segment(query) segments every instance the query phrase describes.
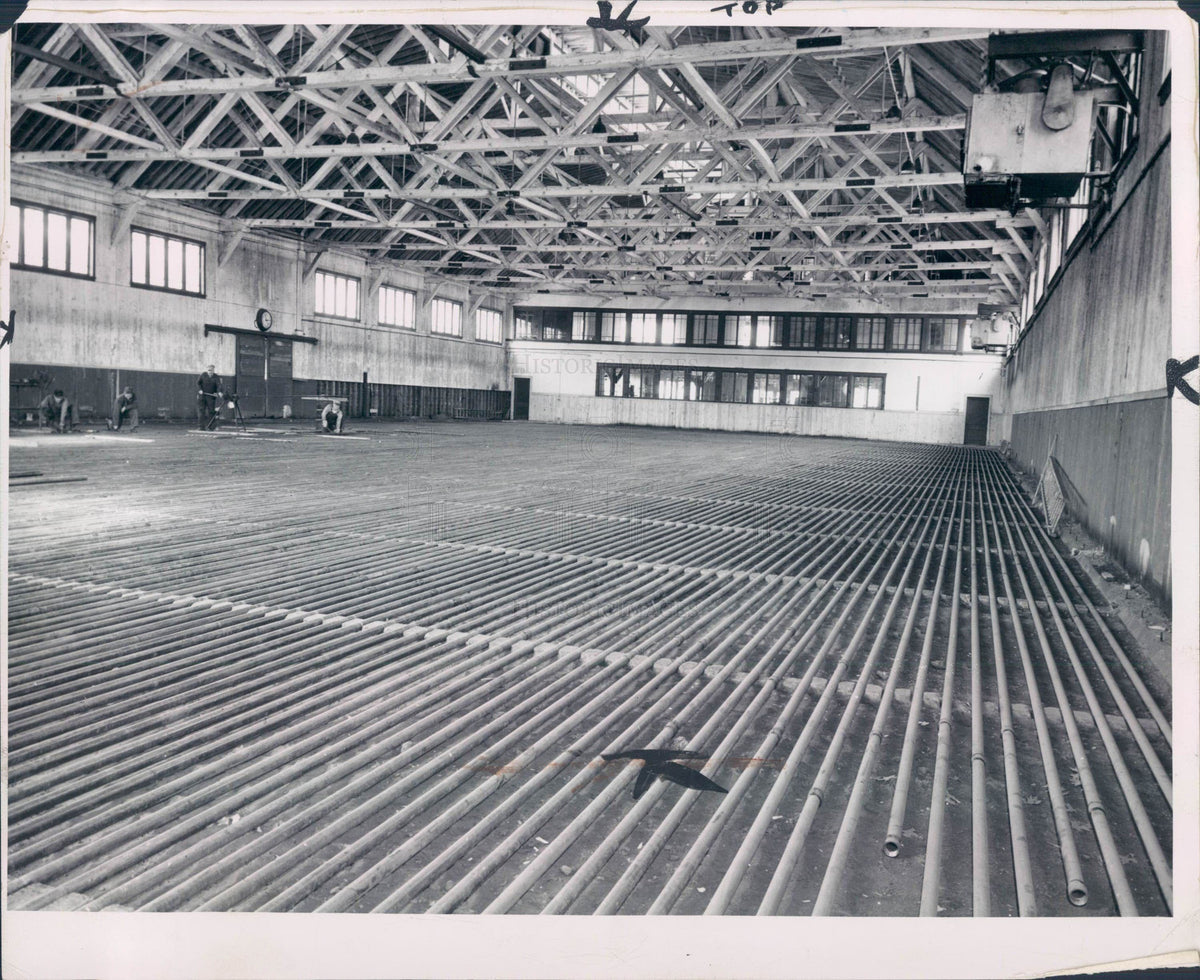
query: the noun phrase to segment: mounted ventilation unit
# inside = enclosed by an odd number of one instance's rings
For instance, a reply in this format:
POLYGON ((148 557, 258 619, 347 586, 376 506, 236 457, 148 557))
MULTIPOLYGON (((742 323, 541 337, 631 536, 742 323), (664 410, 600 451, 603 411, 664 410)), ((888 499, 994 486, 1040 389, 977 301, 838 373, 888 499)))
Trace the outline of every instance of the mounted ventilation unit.
POLYGON ((1087 171, 1096 106, 1093 92, 1072 90, 1070 66, 1059 66, 1051 75, 1048 91, 985 93, 974 96, 968 123, 964 163, 965 204, 969 208, 1013 207, 1019 199, 1030 202, 1074 195, 1087 171))
POLYGON ((1007 31, 989 35, 986 86, 973 100, 964 144, 963 169, 966 205, 970 208, 1007 207, 1014 212, 1022 205, 1040 206, 1050 199, 1073 196, 1090 169, 1090 151, 1099 105, 1119 105, 1129 114, 1137 114, 1136 79, 1127 76, 1144 45, 1143 33, 1135 31, 1007 31), (998 64, 1008 63, 1010 74, 998 72, 998 64), (1117 59, 1124 54, 1125 66, 1117 59))
POLYGON ((971 347, 976 350, 999 351, 1007 351, 1013 342, 1017 325, 1014 315, 1007 312, 986 314, 981 311, 981 315, 970 321, 971 347))

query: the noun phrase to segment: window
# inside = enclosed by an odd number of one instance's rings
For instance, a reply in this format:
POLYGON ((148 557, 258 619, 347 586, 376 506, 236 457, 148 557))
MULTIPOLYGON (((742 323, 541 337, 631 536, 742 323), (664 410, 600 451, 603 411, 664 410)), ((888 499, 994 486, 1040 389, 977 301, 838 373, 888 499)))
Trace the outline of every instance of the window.
POLYGON ((358 299, 359 279, 318 271, 315 276, 315 311, 317 315, 336 317, 346 319, 359 319, 358 299))
POLYGON ((686 371, 682 369, 661 368, 658 373, 658 397, 662 399, 684 399, 686 395, 685 379, 686 371))
POLYGON ((663 314, 661 320, 661 344, 680 345, 686 343, 686 314, 663 314))
POLYGON ((475 339, 480 342, 501 343, 503 338, 503 317, 501 311, 481 307, 476 311, 475 320, 475 339))
POLYGON ((789 373, 785 378, 785 404, 794 405, 810 406, 816 403, 815 375, 808 373, 797 374, 789 373))
POLYGON ((772 372, 756 372, 754 374, 754 381, 752 391, 752 402, 758 404, 780 404, 780 374, 772 372))
POLYGON ((435 334, 458 337, 462 337, 462 304, 458 302, 444 299, 433 299, 431 306, 431 332, 435 334))
POLYGON ((516 339, 533 339, 534 335, 534 322, 531 317, 523 315, 514 315, 514 333, 516 339))
POLYGON ((920 350, 921 336, 921 317, 893 317, 892 322, 892 348, 898 350, 920 350))
POLYGON ((688 400, 717 402, 718 372, 714 370, 689 370, 688 375, 688 400))
POLYGON ((379 287, 379 308, 378 319, 380 324, 408 329, 415 329, 415 306, 416 292, 384 285, 379 287))
POLYGON ((576 341, 593 341, 595 337, 595 327, 594 314, 583 311, 574 311, 572 318, 571 340, 576 341))
POLYGON ((94 277, 94 219, 65 212, 14 203, 9 207, 9 227, 16 230, 16 246, 13 259, 13 267, 37 269, 90 278, 94 277))
POLYGON ((823 374, 818 376, 817 394, 818 392, 817 405, 824 407, 844 408, 849 406, 849 375, 823 374))
POLYGON ((634 397, 655 398, 657 391, 657 369, 653 367, 642 366, 629 368, 630 377, 629 384, 630 389, 629 394, 634 397))
POLYGON ((960 322, 959 318, 947 317, 930 317, 927 321, 927 330, 928 334, 927 349, 933 351, 957 351, 959 346, 960 322))
POLYGON ((204 244, 134 229, 131 234, 131 285, 198 295, 204 295, 204 244))
POLYGON ((848 316, 826 316, 823 321, 822 346, 827 349, 849 349, 851 345, 852 318, 848 316))
POLYGON ((753 317, 749 315, 726 315, 724 342, 726 346, 750 347, 752 339, 753 317))
POLYGON ((817 331, 818 317, 812 315, 794 316, 793 323, 792 346, 806 348, 817 348, 817 331))
POLYGON ((719 314, 696 314, 694 318, 693 344, 717 344, 719 340, 718 328, 719 324, 719 314))
POLYGON ((603 341, 623 343, 627 342, 627 332, 626 313, 620 313, 604 312, 599 314, 600 330, 600 339, 603 341))
POLYGON ((603 397, 634 397, 767 405, 812 406, 883 410, 885 376, 881 374, 865 374, 723 370, 714 368, 684 368, 602 364, 597 366, 596 395, 603 397))
POLYGON ((866 376, 858 375, 853 377, 851 403, 851 407, 877 409, 882 408, 883 386, 883 376, 866 376))
POLYGON ((885 348, 886 340, 886 317, 858 317, 856 326, 857 348, 862 349, 876 349, 881 350, 885 348))
POLYGON ((721 379, 721 401, 744 403, 748 401, 748 373, 739 371, 723 371, 721 379))
POLYGON ((657 325, 657 314, 643 313, 631 313, 630 318, 630 342, 636 344, 652 344, 656 343, 657 325))
POLYGON ((780 316, 762 315, 756 315, 755 320, 754 347, 783 347, 783 331, 784 318, 780 316))
POLYGON ((597 395, 611 397, 623 397, 626 393, 626 383, 628 371, 620 366, 616 365, 600 365, 598 369, 598 386, 597 395))

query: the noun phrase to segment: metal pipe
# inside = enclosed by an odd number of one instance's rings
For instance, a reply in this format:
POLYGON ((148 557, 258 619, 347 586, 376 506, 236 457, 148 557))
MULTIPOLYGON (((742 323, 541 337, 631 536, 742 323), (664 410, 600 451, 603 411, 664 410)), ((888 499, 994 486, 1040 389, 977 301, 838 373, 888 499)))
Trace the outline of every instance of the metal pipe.
MULTIPOLYGON (((913 597, 893 658, 875 716, 830 856, 811 913, 814 917, 831 914, 838 895, 862 812, 863 803, 873 775, 876 760, 890 714, 896 689, 915 625, 933 556, 940 523, 950 503, 948 496, 942 500, 935 520, 934 535, 925 551, 925 557, 915 580, 913 597)), ((930 603, 929 627, 923 649, 925 655, 932 644, 932 626, 936 611, 948 549, 950 529, 948 527, 930 603)), ((961 476, 956 469, 951 494, 960 488, 961 476)), ((914 688, 914 708, 918 696, 914 688)))
MULTIPOLYGON (((929 608, 917 671, 912 688, 900 759, 898 763, 891 807, 883 850, 886 856, 895 857, 899 855, 914 761, 921 713, 934 640, 946 569, 951 551, 960 559, 961 552, 962 516, 965 505, 963 486, 965 479, 964 466, 956 488, 958 492, 957 517, 952 517, 948 522, 929 608), (958 545, 951 548, 951 538, 956 525, 959 533, 958 545)), ((956 573, 951 605, 957 608, 959 579, 956 573)), ((947 677, 952 670, 952 659, 947 657, 946 663, 947 677)))
MULTIPOLYGON (((1172 908, 1172 872, 1151 821, 1114 738, 1105 713, 1084 670, 1073 641, 1054 602, 1050 601, 1047 605, 1077 681, 1084 695, 1134 823, 1144 846, 1168 910, 1172 908)), ((1022 529, 1017 524, 1016 533, 1029 559, 1032 572, 1043 594, 1049 595, 1050 591, 1022 529)), ((1095 805, 1089 800, 1089 809, 1107 830, 1107 816, 1097 794, 1095 805)), ((1071 711, 1069 703, 1062 706, 1069 731, 1075 724, 1073 714, 1068 721, 1066 713, 1071 711)), ((1037 608, 1033 607, 1034 622, 1040 626, 1041 621, 1037 608)), ((1132 894, 1125 896, 1125 907, 1132 906, 1132 894)), ((1024 584, 1026 577, 1018 565, 1018 572, 1024 584)), ((1121 910, 1123 914, 1136 914, 1136 911, 1121 910)), ((1110 880, 1116 870, 1109 866, 1110 880)), ((1004 508, 1009 511, 1007 501, 1002 501, 1004 508)), ((1056 668, 1051 676, 1058 676, 1056 668)), ((1081 780, 1084 771, 1080 768, 1081 780)), ((1119 877, 1124 880, 1123 871, 1119 877)))
MULTIPOLYGON (((932 500, 922 503, 922 511, 926 516, 918 537, 899 577, 897 587, 885 611, 883 620, 876 630, 875 638, 860 669, 855 685, 798 816, 757 911, 758 916, 777 913, 818 811, 822 804, 848 732, 862 700, 866 686, 885 643, 887 632, 904 598, 903 585, 916 565, 916 557, 924 543, 932 524, 932 500)), ((887 585, 898 570, 908 545, 917 532, 915 526, 910 528, 899 548, 871 605, 839 661, 839 667, 848 666, 868 632, 874 610, 882 599, 887 585)))
MULTIPOLYGON (((970 512, 970 636, 972 803, 972 914, 977 917, 990 915, 990 881, 988 861, 988 838, 986 796, 986 768, 983 700, 977 580, 977 557, 975 496, 972 492, 970 512)), ((977 477, 979 455, 972 450, 970 460, 973 490, 977 477)))
MULTIPOLYGON (((922 880, 920 916, 937 916, 940 887, 942 851, 942 832, 946 807, 949 802, 947 792, 953 724, 952 718, 955 670, 957 666, 958 633, 961 603, 962 562, 966 509, 966 493, 960 495, 948 642, 944 664, 933 782, 931 790, 929 823, 927 831, 925 860, 922 880)), ((892 814, 896 814, 897 807, 894 801, 892 814)))
POLYGON ((1003 652, 1004 648, 991 559, 991 538, 988 519, 991 515, 990 500, 986 511, 983 505, 985 498, 983 481, 974 488, 974 496, 979 500, 983 543, 983 560, 987 589, 988 611, 1000 723, 1010 841, 1019 916, 1033 916, 1038 914, 1030 861, 1024 804, 1008 680, 1003 652))
MULTIPOLYGON (((1088 895, 1068 811, 1037 680, 1020 620, 1004 550, 1000 545, 998 531, 996 552, 1008 610, 1023 669, 1045 777, 1058 839, 1068 899, 1073 905, 1082 906, 1087 903, 1088 895)), ((993 502, 989 497, 988 510, 992 523, 998 527, 1001 523, 996 514, 993 502)))

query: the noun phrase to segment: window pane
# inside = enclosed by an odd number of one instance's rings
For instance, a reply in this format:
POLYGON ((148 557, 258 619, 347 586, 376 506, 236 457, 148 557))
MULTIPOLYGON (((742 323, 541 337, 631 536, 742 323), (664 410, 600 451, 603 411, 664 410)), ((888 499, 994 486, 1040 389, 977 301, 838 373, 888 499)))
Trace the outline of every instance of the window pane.
POLYGON ((812 348, 817 346, 817 317, 804 315, 793 319, 793 335, 792 342, 793 346, 812 348))
POLYGON ((78 276, 91 276, 91 222, 83 218, 71 218, 71 270, 78 276))
POLYGON ((202 260, 203 252, 199 245, 188 242, 185 246, 185 281, 184 288, 190 292, 203 293, 203 265, 202 260))
POLYGON ((44 213, 41 209, 33 208, 26 208, 24 214, 24 249, 23 260, 26 265, 37 266, 44 266, 45 262, 43 248, 43 232, 44 213))
POLYGON ((714 314, 697 314, 694 320, 694 344, 717 344, 718 338, 719 316, 714 314))
POLYGON ((333 314, 336 310, 335 299, 335 284, 333 276, 325 275, 323 285, 323 307, 322 311, 327 315, 333 314))
POLYGON ((656 342, 657 314, 633 313, 630 319, 630 338, 632 343, 639 344, 651 344, 656 342))
POLYGON ((572 319, 572 340, 577 341, 591 340, 590 323, 591 318, 587 313, 580 311, 574 311, 572 319))
POLYGON ((358 282, 354 279, 346 279, 346 286, 347 295, 346 306, 346 316, 356 319, 359 317, 358 304, 358 282))
POLYGON ((183 244, 180 240, 169 239, 167 243, 167 288, 179 290, 183 288, 183 244))
POLYGON ((148 236, 149 262, 149 275, 148 284, 152 286, 165 287, 165 240, 158 236, 148 236))
POLYGON ((146 236, 140 232, 133 232, 131 238, 132 249, 131 254, 131 282, 139 284, 146 284, 146 265, 147 243, 146 236))
POLYGON ((68 239, 67 230, 68 224, 66 215, 51 212, 47 214, 46 237, 47 268, 60 271, 67 271, 67 243, 68 239))
POLYGON ((853 383, 851 402, 851 407, 860 408, 865 408, 867 404, 867 397, 868 379, 864 377, 855 377, 853 383))
POLYGON ((757 404, 779 404, 780 384, 779 375, 775 373, 755 372, 754 377, 752 401, 757 404))
POLYGON ((867 407, 877 409, 882 408, 883 379, 878 377, 869 379, 869 383, 867 399, 867 407))

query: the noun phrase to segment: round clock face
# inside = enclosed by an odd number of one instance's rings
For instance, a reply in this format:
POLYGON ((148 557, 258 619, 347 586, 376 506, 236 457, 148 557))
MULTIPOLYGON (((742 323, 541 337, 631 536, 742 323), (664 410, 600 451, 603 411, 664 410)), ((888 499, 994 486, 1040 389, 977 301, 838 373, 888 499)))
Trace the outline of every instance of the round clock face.
POLYGON ((269 330, 273 323, 273 317, 269 310, 262 308, 257 311, 256 318, 256 323, 259 329, 264 332, 269 330))

